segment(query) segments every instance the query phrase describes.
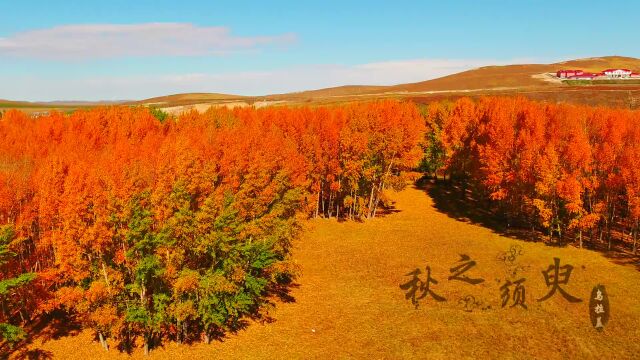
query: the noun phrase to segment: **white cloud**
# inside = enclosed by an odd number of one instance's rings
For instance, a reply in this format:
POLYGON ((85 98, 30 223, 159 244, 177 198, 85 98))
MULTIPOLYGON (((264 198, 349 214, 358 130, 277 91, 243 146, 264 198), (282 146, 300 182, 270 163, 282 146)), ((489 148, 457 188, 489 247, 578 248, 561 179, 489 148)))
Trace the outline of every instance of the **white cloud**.
POLYGON ((141 99, 170 94, 189 92, 211 92, 244 95, 262 95, 316 89, 344 85, 389 85, 427 80, 487 65, 522 63, 522 59, 509 61, 461 59, 413 59, 370 63, 355 65, 310 65, 270 71, 214 73, 200 73, 146 76, 112 76, 108 77, 68 78, 62 82, 58 79, 26 78, 14 78, 10 89, 0 89, 0 98, 47 101, 52 100, 98 100, 141 99))
POLYGON ((143 56, 190 56, 217 55, 232 51, 251 49, 268 44, 281 44, 295 41, 295 35, 290 33, 273 36, 233 36, 227 27, 201 27, 186 23, 145 23, 127 25, 109 24, 68 25, 39 30, 26 31, 0 39, 0 55, 49 60, 75 60, 143 56))

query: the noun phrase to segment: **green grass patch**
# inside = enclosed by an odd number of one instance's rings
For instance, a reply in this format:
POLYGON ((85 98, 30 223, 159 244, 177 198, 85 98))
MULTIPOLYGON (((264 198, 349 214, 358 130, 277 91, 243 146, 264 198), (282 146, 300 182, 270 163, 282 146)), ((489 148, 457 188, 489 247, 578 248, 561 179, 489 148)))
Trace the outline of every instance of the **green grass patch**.
POLYGON ((640 79, 632 79, 626 80, 619 79, 615 80, 563 80, 564 83, 568 85, 580 86, 591 85, 640 85, 640 79))

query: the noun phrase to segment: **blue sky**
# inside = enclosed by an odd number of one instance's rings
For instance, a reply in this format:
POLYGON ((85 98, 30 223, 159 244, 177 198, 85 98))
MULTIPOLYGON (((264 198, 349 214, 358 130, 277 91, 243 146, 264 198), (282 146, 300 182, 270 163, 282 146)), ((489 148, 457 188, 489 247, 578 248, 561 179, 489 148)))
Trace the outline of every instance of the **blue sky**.
POLYGON ((637 42, 639 2, 629 1, 491 1, 210 1, 120 1, 22 1, 0 0, 0 98, 27 100, 95 100, 138 99, 178 92, 217 92, 258 95, 348 84, 391 84, 424 80, 484 65, 520 62, 551 62, 575 58, 617 54, 640 57, 640 47, 637 42))

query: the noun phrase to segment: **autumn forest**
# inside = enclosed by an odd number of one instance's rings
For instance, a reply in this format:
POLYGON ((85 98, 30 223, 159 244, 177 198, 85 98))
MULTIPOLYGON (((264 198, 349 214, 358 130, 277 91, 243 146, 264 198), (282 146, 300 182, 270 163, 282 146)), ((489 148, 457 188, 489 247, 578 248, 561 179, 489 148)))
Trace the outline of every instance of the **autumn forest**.
POLYGON ((306 216, 374 217, 385 187, 397 182, 397 169, 409 168, 420 159, 419 145, 425 124, 417 108, 409 103, 385 102, 330 108, 211 110, 202 115, 195 112, 161 122, 146 108, 107 107, 65 115, 57 114, 33 119, 16 110, 5 113, 0 122, 0 236, 2 271, 0 286, 2 334, 7 342, 18 342, 25 334, 18 326, 45 314, 60 312, 78 317, 86 327, 94 329, 105 349, 114 344, 124 350, 139 341, 146 349, 161 339, 209 339, 220 332, 237 327, 244 316, 255 316, 268 304, 267 293, 277 293, 297 273, 288 256, 290 245, 301 229, 300 219, 306 216))
POLYGON ((207 342, 223 333, 238 329, 247 318, 257 318, 273 304, 273 297, 285 293, 300 271, 291 257, 292 244, 298 240, 308 218, 323 217, 363 223, 392 207, 385 193, 408 186, 420 176, 433 179, 440 186, 458 186, 462 195, 477 198, 498 220, 531 233, 531 238, 557 245, 636 252, 640 215, 640 113, 636 111, 576 105, 540 103, 517 97, 489 97, 473 100, 466 98, 423 105, 393 100, 309 107, 211 108, 203 114, 193 111, 174 117, 141 107, 113 106, 33 117, 14 110, 3 113, 0 122, 0 335, 8 347, 28 337, 27 327, 37 319, 71 316, 93 332, 105 350, 144 347, 147 352, 162 341, 207 342))

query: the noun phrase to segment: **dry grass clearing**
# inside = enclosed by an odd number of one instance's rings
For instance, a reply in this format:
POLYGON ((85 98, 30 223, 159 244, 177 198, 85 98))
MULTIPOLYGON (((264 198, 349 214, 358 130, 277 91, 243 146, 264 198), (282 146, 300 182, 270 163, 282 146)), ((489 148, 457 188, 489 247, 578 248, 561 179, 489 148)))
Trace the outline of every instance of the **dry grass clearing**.
MULTIPOLYGON (((396 359, 401 358, 508 358, 531 359, 592 358, 632 359, 640 352, 640 302, 637 297, 640 286, 639 267, 618 264, 601 253, 573 248, 560 248, 503 237, 484 227, 461 221, 437 210, 431 197, 424 190, 410 188, 393 195, 396 211, 366 223, 312 220, 307 235, 297 244, 294 255, 304 271, 292 293, 295 302, 278 304, 273 314, 274 321, 266 324, 253 323, 246 329, 211 344, 178 345, 172 343, 153 350, 149 359, 245 358, 249 359, 346 358, 396 359), (527 309, 501 307, 499 287, 505 278, 505 263, 497 257, 514 245, 520 245, 524 253, 515 261, 524 267, 527 309), (398 285, 410 279, 404 275, 417 268, 424 270, 428 264, 438 284, 430 286, 433 291, 447 298, 447 302, 437 303, 430 297, 424 298, 416 311, 398 285), (548 292, 542 273, 552 263, 555 256, 574 267, 568 285, 562 286, 567 292, 585 301, 575 304, 569 303, 558 293, 544 303, 535 301, 548 292), (599 283, 606 285, 611 307, 611 319, 603 332, 596 332, 590 322, 588 301, 592 288, 599 283), (460 281, 446 279, 461 254, 467 254, 478 264, 465 275, 484 278, 485 282, 474 286, 460 281), (491 309, 477 308, 468 313, 459 299, 470 294, 491 309)), ((88 331, 77 335, 44 342, 37 340, 30 347, 55 358, 81 359, 98 358, 127 358, 126 354, 103 351, 88 331)), ((132 353, 134 358, 143 358, 142 350, 132 353)))

